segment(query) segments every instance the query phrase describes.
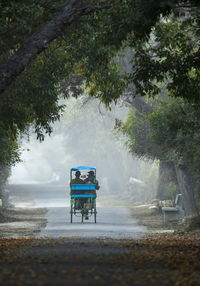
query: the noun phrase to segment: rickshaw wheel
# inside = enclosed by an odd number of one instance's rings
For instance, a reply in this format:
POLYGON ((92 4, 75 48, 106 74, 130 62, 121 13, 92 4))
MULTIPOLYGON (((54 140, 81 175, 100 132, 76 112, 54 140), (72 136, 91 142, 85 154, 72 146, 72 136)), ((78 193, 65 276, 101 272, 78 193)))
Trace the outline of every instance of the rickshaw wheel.
POLYGON ((72 205, 71 207, 71 211, 70 212, 71 216, 71 220, 70 220, 72 224, 73 220, 73 214, 72 205))
POLYGON ((96 224, 96 220, 97 212, 95 207, 94 212, 94 221, 96 224))

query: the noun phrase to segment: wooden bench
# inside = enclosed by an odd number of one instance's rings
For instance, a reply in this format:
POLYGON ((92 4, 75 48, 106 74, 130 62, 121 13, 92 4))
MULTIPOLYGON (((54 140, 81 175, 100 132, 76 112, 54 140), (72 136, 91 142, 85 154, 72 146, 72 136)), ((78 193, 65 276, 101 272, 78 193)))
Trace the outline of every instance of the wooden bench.
POLYGON ((162 211, 164 215, 164 223, 166 223, 166 224, 173 221, 179 220, 184 218, 185 214, 183 203, 183 199, 182 194, 177 194, 175 200, 175 206, 173 207, 162 207, 162 211))

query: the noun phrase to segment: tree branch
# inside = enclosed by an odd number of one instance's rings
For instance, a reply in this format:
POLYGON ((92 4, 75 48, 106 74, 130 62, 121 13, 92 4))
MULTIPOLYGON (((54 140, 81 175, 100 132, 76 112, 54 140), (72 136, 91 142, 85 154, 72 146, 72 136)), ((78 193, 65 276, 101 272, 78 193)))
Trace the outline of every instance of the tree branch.
POLYGON ((134 96, 131 94, 124 94, 123 99, 123 101, 127 103, 136 109, 139 115, 142 116, 146 115, 150 113, 154 110, 152 106, 148 104, 143 100, 142 96, 138 95, 134 96))
POLYGON ((64 5, 60 12, 56 18, 45 25, 40 31, 35 33, 29 38, 25 41, 21 47, 5 64, 0 66, 0 94, 2 94, 16 79, 24 70, 29 63, 39 54, 45 49, 49 46, 49 44, 61 34, 66 26, 68 26, 72 23, 79 20, 82 16, 90 14, 96 11, 102 9, 109 8, 112 6, 102 3, 102 6, 97 6, 93 4, 89 3, 82 3, 78 0, 67 0, 64 5))

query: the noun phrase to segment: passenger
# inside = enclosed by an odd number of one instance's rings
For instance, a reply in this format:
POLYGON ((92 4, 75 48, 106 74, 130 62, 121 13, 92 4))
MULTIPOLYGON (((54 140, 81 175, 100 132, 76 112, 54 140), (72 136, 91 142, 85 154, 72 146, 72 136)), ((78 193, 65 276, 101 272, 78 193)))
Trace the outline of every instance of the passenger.
MULTIPOLYGON (((87 184, 93 184, 95 185, 95 189, 96 189, 94 192, 96 196, 96 190, 100 190, 98 189, 100 188, 98 180, 95 179, 94 171, 89 171, 88 174, 87 178, 83 181, 87 184)), ((88 219, 88 212, 86 212, 85 220, 86 219, 88 219)), ((88 201, 86 200, 85 202, 87 203, 88 201)))
POLYGON ((95 189, 97 190, 101 189, 100 188, 98 180, 95 180, 95 178, 94 171, 89 171, 88 173, 88 177, 83 181, 87 184, 95 184, 95 189))
MULTIPOLYGON (((85 184, 84 180, 83 180, 80 178, 81 174, 81 172, 80 171, 76 171, 75 176, 75 178, 71 180, 70 184, 85 184)), ((83 208, 85 202, 85 198, 78 198, 80 199, 76 199, 77 207, 79 208, 83 208)))
POLYGON ((85 183, 83 179, 82 181, 81 177, 80 179, 81 173, 80 171, 76 171, 75 176, 75 178, 71 180, 70 184, 84 184, 85 183))

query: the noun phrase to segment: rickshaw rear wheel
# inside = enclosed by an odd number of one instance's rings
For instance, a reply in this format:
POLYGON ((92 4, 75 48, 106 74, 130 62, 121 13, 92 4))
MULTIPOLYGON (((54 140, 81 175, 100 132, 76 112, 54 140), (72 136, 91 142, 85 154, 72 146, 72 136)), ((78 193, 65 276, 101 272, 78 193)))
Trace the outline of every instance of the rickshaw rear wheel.
POLYGON ((73 221, 73 214, 72 205, 71 208, 71 212, 70 210, 71 219, 70 220, 72 224, 73 221))
POLYGON ((95 207, 94 212, 94 221, 96 224, 96 220, 97 212, 95 207))

